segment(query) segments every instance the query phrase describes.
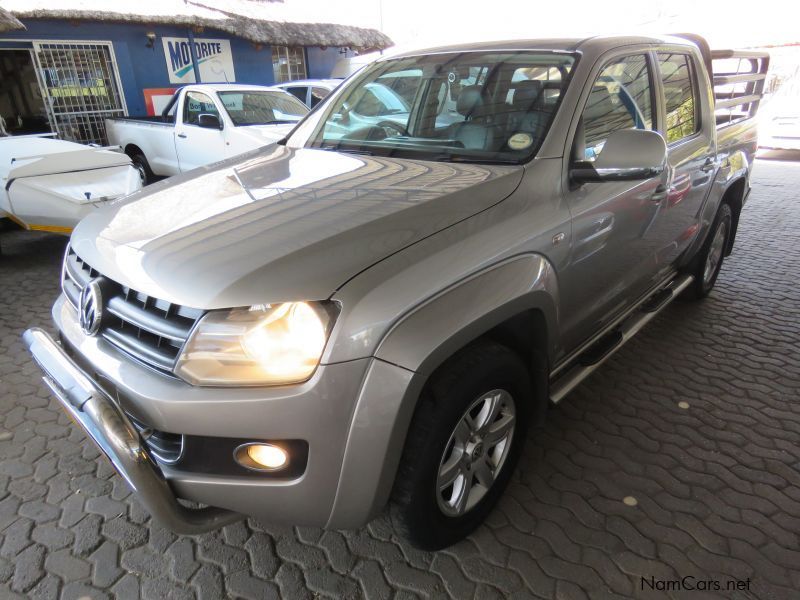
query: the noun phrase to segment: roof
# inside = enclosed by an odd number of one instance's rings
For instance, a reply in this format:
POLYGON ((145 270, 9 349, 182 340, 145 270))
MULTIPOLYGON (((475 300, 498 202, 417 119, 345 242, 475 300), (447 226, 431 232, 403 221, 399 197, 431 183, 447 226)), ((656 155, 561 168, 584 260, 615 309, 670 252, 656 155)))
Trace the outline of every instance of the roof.
POLYGON ((270 91, 283 93, 285 91, 277 86, 265 86, 249 84, 229 83, 202 83, 198 84, 187 84, 180 87, 185 88, 191 88, 192 90, 203 91, 221 92, 228 91, 270 91))
POLYGON ((686 39, 664 36, 623 35, 606 35, 586 37, 573 37, 491 41, 457 44, 410 51, 389 55, 389 59, 441 53, 485 51, 497 51, 510 50, 514 51, 537 50, 573 52, 589 47, 605 46, 610 47, 638 44, 659 44, 663 43, 682 44, 690 43, 686 39))
POLYGON ((0 32, 21 29, 25 29, 24 25, 18 20, 10 13, 1 7, 0 8, 0 32))
POLYGON ((336 87, 342 83, 342 79, 303 79, 301 80, 296 80, 278 83, 276 86, 282 88, 296 86, 312 86, 316 85, 321 86, 329 86, 336 87))
POLYGON ((105 0, 0 0, 0 5, 21 20, 44 19, 181 26, 216 29, 255 43, 294 46, 321 46, 348 47, 364 51, 389 47, 393 44, 390 38, 376 29, 352 26, 338 21, 348 18, 347 4, 342 0, 333 0, 309 3, 302 0, 116 0, 112 2, 105 0))

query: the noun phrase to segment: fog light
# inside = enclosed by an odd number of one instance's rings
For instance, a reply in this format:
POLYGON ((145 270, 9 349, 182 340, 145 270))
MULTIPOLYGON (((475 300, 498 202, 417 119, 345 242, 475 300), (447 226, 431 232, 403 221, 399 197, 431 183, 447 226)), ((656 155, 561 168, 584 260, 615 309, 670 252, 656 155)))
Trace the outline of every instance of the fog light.
POLYGON ((287 452, 283 449, 275 445, 269 444, 254 443, 241 446, 235 451, 235 458, 239 463, 248 468, 258 470, 276 470, 284 468, 288 464, 289 458, 287 452))

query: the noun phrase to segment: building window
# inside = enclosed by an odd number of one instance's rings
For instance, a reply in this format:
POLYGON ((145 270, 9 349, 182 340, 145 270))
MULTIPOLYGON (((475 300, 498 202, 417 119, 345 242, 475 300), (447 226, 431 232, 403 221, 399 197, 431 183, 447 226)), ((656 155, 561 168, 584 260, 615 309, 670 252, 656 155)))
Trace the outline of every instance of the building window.
POLYGON ((300 47, 272 46, 272 58, 274 77, 276 83, 298 80, 307 78, 306 62, 304 48, 300 47))

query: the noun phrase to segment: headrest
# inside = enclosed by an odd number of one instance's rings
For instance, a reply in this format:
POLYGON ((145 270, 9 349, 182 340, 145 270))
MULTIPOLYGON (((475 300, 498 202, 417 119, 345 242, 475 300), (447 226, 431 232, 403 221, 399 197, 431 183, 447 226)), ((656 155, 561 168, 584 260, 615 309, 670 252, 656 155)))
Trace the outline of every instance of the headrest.
POLYGON ((483 99, 481 86, 477 85, 465 86, 459 93, 456 104, 456 109, 458 113, 467 118, 473 115, 483 104, 483 99))
POLYGON ((543 86, 543 82, 538 80, 524 80, 516 83, 512 100, 514 110, 523 112, 527 112, 533 108, 542 93, 543 86))

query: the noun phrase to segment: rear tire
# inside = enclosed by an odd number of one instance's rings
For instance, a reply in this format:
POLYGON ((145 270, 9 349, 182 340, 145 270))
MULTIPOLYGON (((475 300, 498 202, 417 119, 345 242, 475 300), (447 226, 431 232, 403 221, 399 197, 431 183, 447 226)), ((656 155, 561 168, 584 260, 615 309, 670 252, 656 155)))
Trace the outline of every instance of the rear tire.
POLYGON ((729 204, 723 203, 719 208, 707 238, 687 271, 694 275, 694 280, 683 294, 686 299, 697 300, 704 298, 710 293, 714 286, 720 271, 730 240, 732 224, 732 212, 729 204))
POLYGON ((395 527, 417 548, 435 550, 451 545, 465 537, 481 524, 496 503, 508 483, 525 442, 533 396, 530 374, 520 357, 505 346, 492 342, 480 342, 467 347, 456 355, 434 375, 423 393, 411 423, 393 492, 391 511, 395 527))
POLYGON ((132 164, 139 172, 143 186, 153 182, 154 180, 154 175, 145 156, 141 153, 131 154, 130 156, 132 164))

